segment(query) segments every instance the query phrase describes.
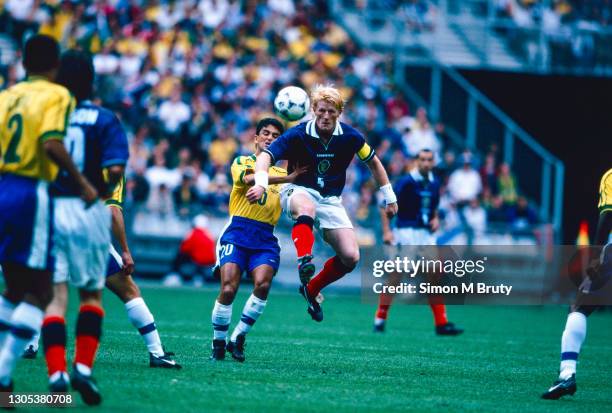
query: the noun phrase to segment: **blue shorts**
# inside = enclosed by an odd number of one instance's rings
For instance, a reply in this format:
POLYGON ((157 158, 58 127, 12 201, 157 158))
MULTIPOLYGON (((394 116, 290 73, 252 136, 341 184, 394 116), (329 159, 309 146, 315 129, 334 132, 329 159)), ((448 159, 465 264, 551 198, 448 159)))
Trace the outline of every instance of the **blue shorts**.
POLYGON ((118 273, 122 271, 123 264, 121 256, 111 244, 110 248, 107 267, 106 277, 108 277, 118 273))
POLYGON ((251 249, 231 244, 222 244, 219 253, 219 263, 220 267, 227 263, 234 263, 238 265, 242 272, 247 271, 247 273, 251 273, 258 266, 266 264, 273 268, 275 274, 279 268, 280 256, 279 252, 273 250, 257 249, 251 249))
POLYGON ((46 181, 10 174, 1 174, 0 179, 0 263, 14 263, 38 270, 54 271, 54 260, 52 255, 53 239, 53 203, 48 190, 48 185, 46 181))
POLYGON ((261 265, 266 264, 273 268, 275 273, 278 269, 280 262, 280 249, 277 238, 273 234, 274 227, 272 225, 242 217, 234 216, 229 224, 224 231, 219 240, 217 253, 219 266, 223 266, 226 263, 231 262, 236 264, 240 267, 242 271, 252 272, 252 270, 261 265))

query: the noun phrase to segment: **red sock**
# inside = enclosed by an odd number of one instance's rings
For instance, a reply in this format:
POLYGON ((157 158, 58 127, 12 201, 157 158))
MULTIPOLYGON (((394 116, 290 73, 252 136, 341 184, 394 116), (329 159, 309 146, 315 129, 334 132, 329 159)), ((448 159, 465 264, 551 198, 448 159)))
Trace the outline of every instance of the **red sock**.
POLYGON ((311 217, 304 215, 298 217, 293 227, 291 235, 295 246, 298 258, 307 255, 312 255, 312 251, 314 243, 314 238, 313 229, 314 221, 311 217))
POLYGON ((311 279, 307 286, 310 296, 315 297, 323 288, 339 279, 352 270, 343 265, 338 256, 334 256, 326 261, 322 270, 315 277, 311 279))
POLYGON ((388 311, 391 305, 393 297, 393 295, 384 293, 379 296, 379 303, 377 311, 375 316, 377 319, 381 319, 386 320, 388 316, 388 311))
POLYGON ((57 372, 67 372, 66 351, 66 329, 64 317, 54 316, 48 316, 43 320, 42 331, 43 348, 48 369, 48 375, 50 376, 57 372))
POLYGON ((98 347, 101 334, 101 329, 104 312, 102 308, 94 305, 83 305, 80 309, 77 321, 76 336, 75 364, 82 364, 92 369, 98 347))
POLYGON ((446 312, 446 308, 442 296, 436 295, 431 295, 427 297, 434 317, 435 326, 439 326, 444 325, 448 323, 446 312))

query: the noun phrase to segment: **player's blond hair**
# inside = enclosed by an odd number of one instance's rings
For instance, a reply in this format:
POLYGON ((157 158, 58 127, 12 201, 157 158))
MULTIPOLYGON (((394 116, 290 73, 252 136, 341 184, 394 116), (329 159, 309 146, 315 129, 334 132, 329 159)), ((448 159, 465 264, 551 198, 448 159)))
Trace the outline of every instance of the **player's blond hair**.
POLYGON ((323 101, 333 104, 340 113, 344 110, 345 102, 341 95, 340 91, 331 84, 317 84, 313 89, 311 93, 311 104, 313 111, 316 106, 318 102, 323 101))

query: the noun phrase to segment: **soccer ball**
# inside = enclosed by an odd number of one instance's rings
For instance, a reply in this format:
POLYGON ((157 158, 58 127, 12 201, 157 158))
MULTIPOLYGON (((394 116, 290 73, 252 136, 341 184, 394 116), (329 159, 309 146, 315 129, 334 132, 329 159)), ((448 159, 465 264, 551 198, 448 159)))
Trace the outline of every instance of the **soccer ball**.
POLYGON ((280 90, 274 101, 274 107, 277 114, 287 121, 296 121, 304 117, 308 111, 310 106, 310 101, 307 93, 301 88, 293 86, 289 86, 280 90))

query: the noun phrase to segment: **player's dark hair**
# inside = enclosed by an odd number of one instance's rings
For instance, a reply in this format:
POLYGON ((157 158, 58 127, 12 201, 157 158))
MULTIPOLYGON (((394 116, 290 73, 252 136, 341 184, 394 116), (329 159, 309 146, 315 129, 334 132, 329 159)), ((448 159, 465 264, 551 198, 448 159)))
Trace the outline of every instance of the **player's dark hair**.
POLYGON ((256 134, 259 135, 259 134, 264 127, 271 125, 277 128, 281 134, 284 133, 284 127, 280 121, 274 118, 262 118, 258 123, 256 127, 256 134))
POLYGON ((42 73, 50 71, 58 66, 60 55, 60 48, 58 42, 50 36, 37 34, 32 36, 26 41, 23 52, 23 64, 28 74, 42 73))
POLYGON ((77 101, 81 101, 90 98, 93 94, 94 70, 92 58, 88 53, 73 49, 63 53, 60 60, 60 65, 57 76, 56 81, 67 88, 75 97, 77 101))
POLYGON ((418 159, 421 153, 425 152, 426 153, 432 153, 433 155, 433 151, 432 150, 427 148, 422 148, 424 149, 420 149, 415 156, 415 159, 418 159))

